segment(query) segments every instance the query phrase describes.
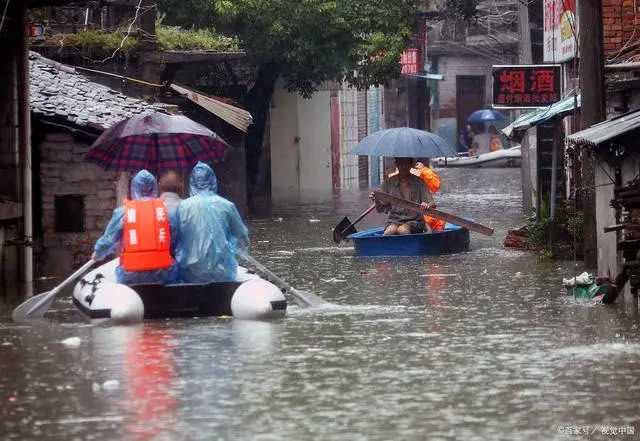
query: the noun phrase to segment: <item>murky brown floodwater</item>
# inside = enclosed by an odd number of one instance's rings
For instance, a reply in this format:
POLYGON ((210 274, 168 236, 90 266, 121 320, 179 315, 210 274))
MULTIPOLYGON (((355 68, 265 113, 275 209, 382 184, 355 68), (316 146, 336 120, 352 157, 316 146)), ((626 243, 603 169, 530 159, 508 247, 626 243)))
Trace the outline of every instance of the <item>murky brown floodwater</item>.
POLYGON ((498 230, 494 239, 472 234, 472 252, 435 258, 361 259, 331 245, 330 231, 341 216, 356 217, 368 204, 365 191, 322 202, 276 206, 273 218, 252 220, 253 255, 296 287, 312 290, 338 306, 314 312, 291 307, 286 319, 273 323, 243 322, 230 319, 158 321, 135 327, 93 326, 83 323, 67 298, 58 302, 49 322, 21 327, 9 321, 10 309, 18 300, 0 301, 0 439, 111 440, 483 440, 636 439, 640 431, 640 340, 635 309, 621 305, 613 308, 584 305, 560 294, 560 279, 573 269, 573 262, 541 262, 533 255, 501 248, 506 229, 520 223, 519 170, 444 170, 444 192, 439 199, 439 207, 490 224, 498 230), (599 426, 634 427, 635 435, 602 435, 599 426), (574 426, 591 425, 592 435, 564 435, 574 426))

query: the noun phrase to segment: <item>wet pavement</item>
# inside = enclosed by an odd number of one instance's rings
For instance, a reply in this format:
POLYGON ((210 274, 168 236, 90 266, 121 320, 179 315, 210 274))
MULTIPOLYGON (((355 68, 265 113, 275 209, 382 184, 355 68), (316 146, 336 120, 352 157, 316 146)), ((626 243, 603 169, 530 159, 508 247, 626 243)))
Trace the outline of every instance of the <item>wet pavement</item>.
MULTIPOLYGON (((16 298, 0 300, 0 439, 111 440, 488 440, 637 439, 640 435, 640 342, 636 309, 623 304, 614 307, 590 306, 562 295, 559 282, 570 273, 583 271, 579 263, 542 261, 532 254, 502 248, 506 229, 522 224, 519 170, 500 170, 443 170, 444 191, 437 199, 440 208, 495 227, 494 238, 472 234, 472 249, 469 253, 429 258, 362 259, 354 256, 348 243, 336 248, 331 241, 331 229, 342 216, 354 218, 368 206, 367 191, 349 192, 334 198, 278 204, 269 219, 251 219, 252 251, 257 259, 298 288, 311 290, 334 304, 317 312, 290 307, 287 318, 274 322, 244 322, 228 318, 147 322, 137 327, 95 326, 82 322, 67 297, 60 300, 47 321, 29 326, 13 324, 8 317, 16 298)), ((378 214, 362 222, 365 227, 382 221, 378 214)))

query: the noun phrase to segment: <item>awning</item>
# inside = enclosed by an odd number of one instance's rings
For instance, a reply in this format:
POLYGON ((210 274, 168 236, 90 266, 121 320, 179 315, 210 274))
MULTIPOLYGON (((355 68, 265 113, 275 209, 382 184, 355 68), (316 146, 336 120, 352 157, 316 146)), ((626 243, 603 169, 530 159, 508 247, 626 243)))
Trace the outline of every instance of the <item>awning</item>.
POLYGON ((444 80, 444 76, 441 74, 425 73, 427 74, 403 74, 406 76, 424 78, 424 79, 441 81, 444 80))
POLYGON ((620 136, 640 128, 640 111, 634 111, 612 119, 599 123, 581 131, 573 134, 567 137, 570 143, 577 145, 588 145, 594 147, 606 142, 611 141, 620 136))
MULTIPOLYGON (((513 138, 519 132, 524 132, 530 128, 549 121, 566 116, 574 111, 576 101, 575 97, 571 95, 556 103, 548 107, 545 107, 522 115, 501 131, 509 138, 513 138)), ((580 95, 577 95, 577 104, 580 108, 581 99, 580 95)))
POLYGON ((247 111, 215 99, 181 85, 174 83, 169 86, 179 94, 196 104, 219 117, 240 130, 246 133, 249 127, 253 122, 252 115, 247 111))

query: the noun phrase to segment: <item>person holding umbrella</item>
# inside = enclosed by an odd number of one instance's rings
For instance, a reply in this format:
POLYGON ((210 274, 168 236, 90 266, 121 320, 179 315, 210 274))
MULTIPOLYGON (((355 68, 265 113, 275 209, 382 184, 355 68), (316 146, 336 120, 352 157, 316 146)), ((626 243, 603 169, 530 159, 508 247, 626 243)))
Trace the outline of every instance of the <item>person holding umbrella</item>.
MULTIPOLYGON (((390 177, 383 183, 382 190, 384 192, 397 197, 421 204, 423 208, 435 208, 432 195, 423 183, 421 179, 415 176, 411 172, 411 168, 415 162, 413 158, 395 157, 395 163, 398 169, 398 173, 390 177)), ((384 235, 402 235, 423 233, 424 231, 431 232, 431 228, 425 223, 423 216, 415 212, 398 207, 393 207, 376 201, 376 209, 380 212, 388 212, 388 219, 384 231, 384 235)), ((373 192, 370 197, 373 199, 373 192)))
MULTIPOLYGON (((398 174, 387 179, 383 184, 382 191, 397 197, 421 204, 424 209, 435 207, 432 195, 421 179, 412 174, 411 170, 416 158, 429 158, 445 156, 454 156, 456 152, 445 140, 436 134, 408 127, 396 127, 375 132, 362 139, 351 153, 359 155, 393 157, 398 169, 398 174)), ((408 210, 383 204, 376 200, 376 209, 390 213, 384 232, 385 235, 414 234, 432 230, 426 226, 422 215, 408 210)), ((372 192, 371 197, 375 200, 372 192)))
POLYGON ((99 262, 111 255, 120 255, 120 260, 116 270, 117 281, 126 285, 139 284, 165 284, 173 282, 177 279, 177 269, 172 254, 172 238, 174 245, 177 234, 177 223, 175 217, 170 215, 163 201, 159 199, 156 178, 146 170, 140 170, 131 181, 131 200, 125 200, 124 205, 116 208, 103 234, 96 242, 92 259, 99 262))

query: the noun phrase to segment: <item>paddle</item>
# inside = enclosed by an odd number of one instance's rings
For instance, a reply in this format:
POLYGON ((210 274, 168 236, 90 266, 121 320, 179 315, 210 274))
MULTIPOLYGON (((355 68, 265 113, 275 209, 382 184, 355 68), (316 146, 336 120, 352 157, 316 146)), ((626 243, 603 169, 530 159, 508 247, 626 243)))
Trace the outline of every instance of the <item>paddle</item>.
POLYGON ((60 291, 69 284, 89 270, 95 262, 94 260, 90 260, 50 291, 42 293, 30 298, 14 309, 12 316, 13 320, 17 322, 31 319, 42 318, 53 302, 60 291))
POLYGON ((350 222, 350 220, 346 217, 343 218, 338 225, 334 228, 333 233, 333 239, 336 244, 339 244, 345 237, 356 233, 355 225, 359 222, 375 208, 375 204, 372 204, 369 208, 362 213, 354 222, 350 222))
POLYGON ((416 203, 379 191, 375 191, 374 194, 375 199, 380 202, 398 206, 421 214, 426 214, 446 221, 452 224, 458 225, 467 229, 473 231, 490 236, 493 234, 494 230, 488 227, 436 209, 423 209, 420 204, 416 203))
POLYGON ((296 300, 300 307, 315 307, 327 304, 323 299, 316 295, 306 291, 300 291, 294 288, 282 279, 273 273, 248 254, 239 251, 237 256, 246 262, 255 269, 258 274, 259 275, 275 285, 286 293, 287 292, 291 294, 296 300))

